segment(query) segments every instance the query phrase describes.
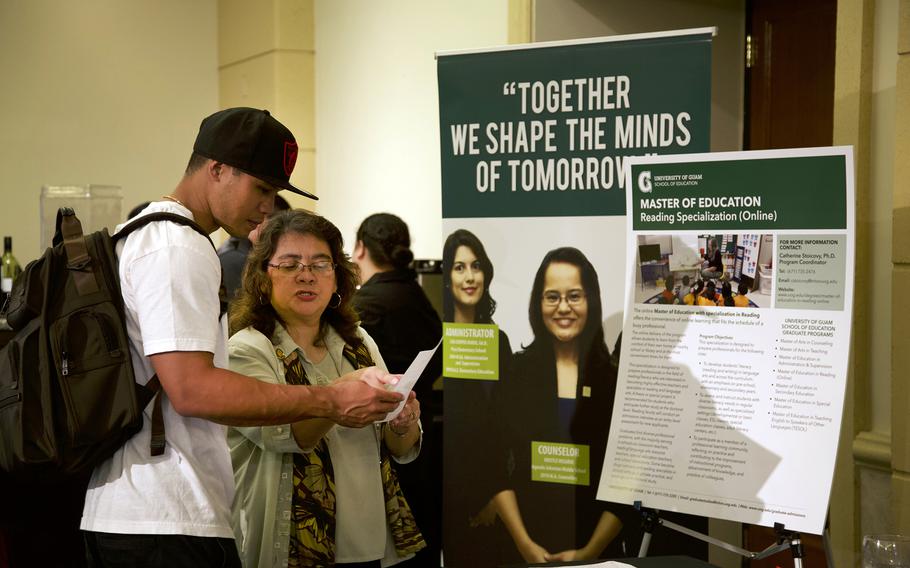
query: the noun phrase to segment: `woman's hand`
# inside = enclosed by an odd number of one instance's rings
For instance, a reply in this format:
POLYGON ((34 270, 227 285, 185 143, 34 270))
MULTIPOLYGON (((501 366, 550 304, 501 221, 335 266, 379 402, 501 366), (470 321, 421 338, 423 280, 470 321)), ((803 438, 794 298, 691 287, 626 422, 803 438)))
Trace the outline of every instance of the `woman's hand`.
POLYGON ((390 422, 389 426, 394 434, 404 438, 412 428, 416 428, 420 415, 420 406, 419 402, 416 398, 416 393, 412 391, 408 394, 408 399, 404 407, 397 417, 390 422))
POLYGON ((568 550, 548 556, 548 561, 592 560, 600 557, 606 547, 618 535, 622 528, 622 522, 612 513, 604 510, 589 540, 584 547, 576 550, 568 550))
POLYGON ((394 456, 401 457, 405 455, 418 443, 420 436, 419 420, 420 416, 420 405, 415 393, 411 391, 408 396, 406 404, 397 417, 386 424, 384 438, 386 445, 394 456))
POLYGON ((579 550, 572 549, 564 551, 557 553, 548 555, 547 560, 550 562, 567 562, 577 560, 581 560, 586 559, 581 555, 579 550))
POLYGON ((542 563, 547 562, 550 555, 546 550, 531 539, 528 539, 517 544, 518 551, 526 562, 531 563, 542 563))

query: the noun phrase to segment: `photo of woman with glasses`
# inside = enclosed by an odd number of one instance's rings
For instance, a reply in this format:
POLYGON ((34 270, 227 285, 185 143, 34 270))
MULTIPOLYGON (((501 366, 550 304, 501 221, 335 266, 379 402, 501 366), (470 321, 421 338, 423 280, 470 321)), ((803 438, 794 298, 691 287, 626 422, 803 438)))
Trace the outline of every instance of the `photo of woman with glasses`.
POLYGON ((616 383, 616 376, 604 338, 602 323, 603 316, 599 282, 594 267, 580 250, 569 246, 549 251, 537 270, 529 303, 529 316, 534 339, 525 349, 514 356, 511 381, 504 386, 503 400, 508 404, 507 452, 514 457, 515 466, 509 481, 509 488, 497 494, 494 500, 497 511, 522 558, 531 563, 631 556, 635 553, 625 541, 623 517, 629 514, 628 508, 598 501, 595 497, 611 420, 616 383), (540 456, 551 450, 580 456, 574 466, 581 475, 574 479, 549 480, 540 470, 540 456))
MULTIPOLYGON (((457 568, 495 566, 501 564, 499 556, 505 537, 501 526, 490 526, 496 515, 488 505, 493 495, 504 487, 504 472, 506 468, 501 448, 496 411, 501 385, 508 381, 511 357, 511 346, 507 334, 500 329, 497 333, 499 372, 494 381, 445 377, 443 389, 444 399, 444 551, 445 565, 457 568)), ((493 265, 480 239, 469 230, 459 229, 449 235, 443 246, 443 321, 467 324, 494 324, 493 316, 497 305, 490 292, 494 274, 493 265)))
MULTIPOLYGON (((389 458, 403 464, 414 459, 421 448, 420 405, 412 393, 396 419, 360 429, 342 427, 324 419, 311 419, 281 426, 259 427, 231 427, 228 432, 236 489, 232 513, 236 539, 245 566, 387 566, 412 556, 425 545, 400 488, 389 458)), ((356 268, 344 252, 340 231, 326 218, 300 210, 279 213, 269 220, 251 251, 242 279, 240 292, 231 313, 230 363, 232 370, 271 383, 327 385, 346 374, 370 366, 386 367, 375 343, 359 325, 351 303, 357 281, 356 268)))

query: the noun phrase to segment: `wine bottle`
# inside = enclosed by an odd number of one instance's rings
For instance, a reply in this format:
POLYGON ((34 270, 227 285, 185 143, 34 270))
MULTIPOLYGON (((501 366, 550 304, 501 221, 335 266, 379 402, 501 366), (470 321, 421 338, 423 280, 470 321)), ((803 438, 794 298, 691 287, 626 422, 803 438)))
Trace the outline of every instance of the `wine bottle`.
POLYGON ((5 308, 8 296, 11 291, 14 280, 18 277, 21 272, 21 267, 14 255, 12 251, 12 236, 4 236, 4 251, 0 263, 0 291, 2 291, 2 302, 1 307, 5 308))

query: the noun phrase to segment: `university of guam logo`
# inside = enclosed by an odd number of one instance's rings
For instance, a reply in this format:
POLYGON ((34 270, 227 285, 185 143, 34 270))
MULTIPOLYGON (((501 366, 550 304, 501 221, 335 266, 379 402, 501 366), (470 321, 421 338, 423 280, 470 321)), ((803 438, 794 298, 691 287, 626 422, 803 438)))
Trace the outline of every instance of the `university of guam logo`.
POLYGON ((298 157, 298 145, 294 142, 284 142, 284 149, 283 164, 285 173, 289 178, 293 171, 298 157))
POLYGON ((641 192, 646 194, 652 192, 652 176, 650 170, 646 170, 639 173, 638 178, 638 186, 641 192))

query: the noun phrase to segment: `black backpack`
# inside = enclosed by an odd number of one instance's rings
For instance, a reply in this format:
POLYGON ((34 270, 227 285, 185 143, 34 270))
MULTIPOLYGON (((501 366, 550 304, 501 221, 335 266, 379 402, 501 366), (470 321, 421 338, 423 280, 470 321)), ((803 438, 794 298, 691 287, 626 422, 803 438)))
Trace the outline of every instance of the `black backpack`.
POLYGON ((144 386, 135 384, 114 246, 133 231, 152 222, 167 221, 189 226, 209 238, 204 230, 187 217, 161 212, 139 217, 112 236, 105 229, 83 236, 81 224, 70 207, 58 210, 53 246, 41 257, 29 263, 14 284, 7 306, 7 322, 17 333, 0 352, 0 468, 12 474, 35 479, 53 481, 88 472, 111 455, 142 427, 143 410, 154 397, 151 455, 163 454, 165 443, 159 382, 156 375, 144 386))

